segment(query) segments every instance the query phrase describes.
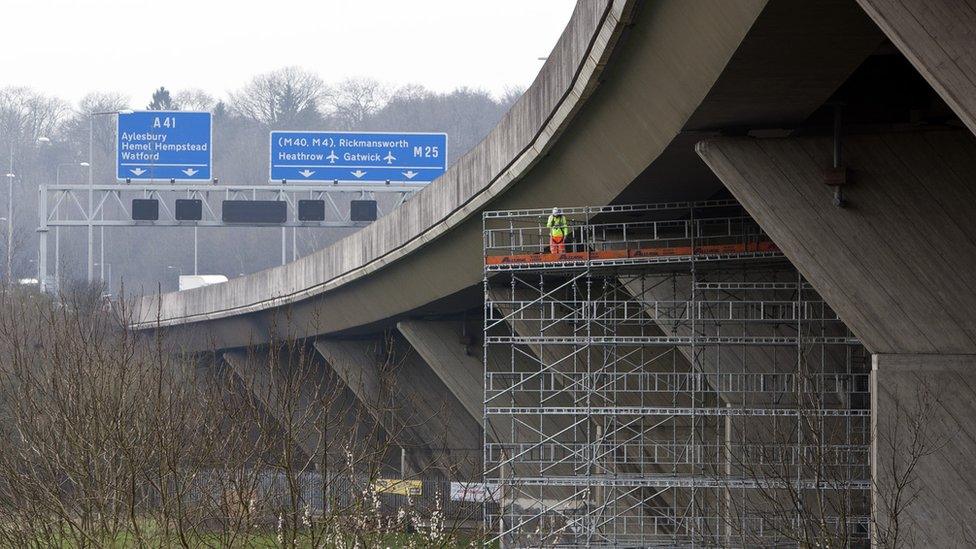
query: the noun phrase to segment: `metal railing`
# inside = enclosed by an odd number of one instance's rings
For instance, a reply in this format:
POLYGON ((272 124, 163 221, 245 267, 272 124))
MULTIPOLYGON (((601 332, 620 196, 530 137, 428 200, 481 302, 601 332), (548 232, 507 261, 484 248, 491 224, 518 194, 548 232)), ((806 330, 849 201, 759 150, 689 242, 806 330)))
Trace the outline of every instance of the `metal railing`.
MULTIPOLYGON (((757 244, 770 242, 768 238, 755 222, 733 201, 714 201, 709 202, 621 207, 570 208, 563 210, 569 225, 564 248, 568 254, 589 253, 596 254, 589 258, 567 256, 560 258, 538 257, 536 263, 547 264, 585 259, 633 259, 625 255, 600 256, 610 252, 641 252, 645 260, 653 253, 672 258, 701 253, 734 253, 741 246, 741 253, 758 253, 757 244), (631 221, 598 221, 602 217, 642 215, 653 215, 658 219, 642 219, 631 221)), ((483 215, 485 260, 492 264, 492 259, 519 257, 522 262, 533 259, 520 256, 544 255, 550 252, 550 229, 546 227, 550 212, 546 210, 519 210, 506 212, 487 212, 483 215)), ((512 268, 513 261, 501 261, 496 269, 512 268)))

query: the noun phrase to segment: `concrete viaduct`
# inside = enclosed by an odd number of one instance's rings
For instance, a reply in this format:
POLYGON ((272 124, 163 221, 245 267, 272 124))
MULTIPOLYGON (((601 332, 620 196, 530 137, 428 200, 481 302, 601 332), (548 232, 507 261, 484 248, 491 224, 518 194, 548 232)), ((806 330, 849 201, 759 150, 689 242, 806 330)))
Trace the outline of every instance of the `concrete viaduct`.
MULTIPOLYGON (((976 289, 976 185, 976 2, 961 0, 653 0, 581 0, 538 77, 489 135, 437 180, 398 209, 364 229, 295 262, 210 287, 143 298, 136 307, 132 325, 139 330, 159 331, 191 352, 217 349, 233 370, 261 369, 262 357, 241 350, 281 338, 298 339, 317 351, 324 376, 337 376, 355 399, 368 399, 377 384, 372 348, 385 333, 403 360, 396 390, 410 401, 410 413, 425 415, 440 407, 452 421, 409 428, 405 435, 421 449, 408 457, 415 468, 437 463, 441 452, 481 452, 483 376, 477 333, 483 306, 481 212, 486 210, 736 198, 873 354, 872 405, 878 430, 891 425, 893 410, 911 406, 919 385, 938 387, 940 397, 928 416, 930 430, 945 434, 945 444, 919 464, 918 494, 906 512, 918 546, 957 547, 976 532, 976 474, 971 464, 976 446, 976 289), (835 207, 823 170, 832 163, 831 123, 840 104, 844 130, 842 157, 851 182, 843 188, 847 207, 835 207)), ((875 469, 886 461, 885 448, 874 446, 875 469)), ((477 464, 464 471, 477 477, 477 464)))

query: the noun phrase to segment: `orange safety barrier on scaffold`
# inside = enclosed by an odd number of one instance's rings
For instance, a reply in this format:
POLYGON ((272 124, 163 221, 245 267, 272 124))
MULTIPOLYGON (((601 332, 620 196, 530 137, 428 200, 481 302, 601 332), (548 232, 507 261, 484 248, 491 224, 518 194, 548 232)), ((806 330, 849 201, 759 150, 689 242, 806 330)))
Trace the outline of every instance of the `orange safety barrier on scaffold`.
MULTIPOLYGON (((649 257, 692 256, 692 246, 678 246, 676 247, 642 248, 627 250, 617 250, 574 252, 561 254, 543 253, 518 254, 514 255, 494 255, 485 257, 485 265, 522 264, 530 264, 564 262, 580 262, 592 260, 606 260, 649 257)), ((695 246, 695 255, 748 253, 779 252, 778 247, 771 241, 748 243, 714 244, 695 246)))

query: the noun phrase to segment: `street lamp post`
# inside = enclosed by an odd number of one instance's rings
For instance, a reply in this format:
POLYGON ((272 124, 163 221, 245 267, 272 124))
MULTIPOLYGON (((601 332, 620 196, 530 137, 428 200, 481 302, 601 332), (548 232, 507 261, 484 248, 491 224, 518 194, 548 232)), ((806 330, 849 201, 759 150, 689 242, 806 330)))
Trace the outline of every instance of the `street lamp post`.
MULTIPOLYGON (((89 189, 88 193, 87 232, 88 241, 87 260, 87 280, 90 284, 93 280, 93 270, 94 265, 93 256, 93 223, 94 219, 93 210, 94 205, 93 158, 94 120, 95 116, 109 115, 130 114, 134 111, 128 109, 108 111, 94 112, 89 114, 89 138, 88 179, 89 189)), ((104 240, 104 232, 102 232, 102 237, 104 240)), ((102 241, 102 250, 104 250, 104 246, 102 241)))
MULTIPOLYGON (((12 283, 12 241, 13 219, 13 181, 16 176, 14 172, 14 141, 13 136, 10 136, 8 164, 8 170, 5 176, 8 182, 7 219, 6 252, 6 276, 8 283, 12 283)), ((49 138, 41 136, 37 138, 37 142, 44 143, 50 142, 49 138)))
POLYGON ((11 145, 10 171, 4 175, 7 179, 8 187, 7 215, 6 262, 6 277, 8 283, 12 283, 11 277, 12 267, 12 221, 13 217, 12 208, 12 196, 13 180, 16 176, 12 171, 12 147, 11 145))
POLYGON ((5 175, 8 184, 7 219, 6 251, 5 274, 8 284, 12 282, 11 278, 12 268, 12 223, 13 215, 12 211, 13 205, 12 198, 13 180, 16 176, 13 171, 14 155, 14 141, 13 136, 10 136, 8 166, 8 170, 5 175))

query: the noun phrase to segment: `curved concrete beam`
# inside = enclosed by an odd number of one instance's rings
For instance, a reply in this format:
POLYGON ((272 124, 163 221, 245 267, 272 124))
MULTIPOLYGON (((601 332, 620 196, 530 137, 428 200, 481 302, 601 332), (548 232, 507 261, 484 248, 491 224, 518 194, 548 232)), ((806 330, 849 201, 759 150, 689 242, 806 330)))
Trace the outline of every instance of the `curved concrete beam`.
POLYGON ((230 324, 246 314, 289 305, 294 309, 288 335, 300 336, 334 332, 390 318, 476 284, 480 279, 481 223, 476 214, 492 200, 492 207, 511 208, 548 205, 556 201, 567 204, 604 204, 611 201, 655 160, 681 131, 721 73, 766 4, 763 0, 728 2, 715 0, 699 2, 665 2, 641 4, 638 23, 629 28, 625 47, 614 48, 630 19, 633 2, 581 2, 539 77, 490 135, 446 174, 399 209, 356 234, 292 264, 209 287, 144 299, 137 307, 134 326, 148 328, 162 326, 235 318, 225 325, 209 324, 222 337, 248 339, 241 327, 230 324), (615 55, 612 72, 604 70, 611 55, 615 55))
MULTIPOLYGON (((697 161, 691 149, 700 132, 726 127, 785 128, 805 120, 884 39, 858 6, 846 0, 737 0, 634 2, 630 0, 581 1, 540 75, 489 136, 438 180, 394 212, 354 235, 296 262, 214 286, 142 299, 134 308, 133 326, 146 330, 166 325, 187 348, 206 349, 212 340, 224 348, 260 343, 271 338, 304 338, 353 330, 372 331, 375 324, 394 321, 475 287, 482 280, 482 224, 477 214, 482 210, 605 204, 619 200, 686 200, 707 198, 721 186, 697 161)), ((475 306, 472 300, 448 313, 475 306)))
POLYGON ((282 306, 334 289, 383 267, 442 235, 460 221, 474 214, 488 201, 500 193, 535 162, 555 140, 596 86, 597 79, 632 7, 632 1, 595 0, 578 4, 569 23, 535 82, 484 140, 449 169, 447 173, 395 211, 332 246, 286 266, 271 269, 219 285, 143 299, 135 319, 136 326, 158 323, 164 325, 210 319, 282 306))
POLYGON ((371 360, 366 359, 372 353, 368 343, 352 341, 347 342, 319 340, 315 342, 314 347, 331 366, 333 370, 356 396, 360 403, 384 429, 392 433, 394 443, 403 450, 405 462, 410 474, 430 473, 437 467, 437 456, 431 446, 432 441, 426 439, 404 415, 411 412, 400 408, 388 410, 382 405, 385 399, 384 391, 388 391, 388 383, 384 383, 371 360))

